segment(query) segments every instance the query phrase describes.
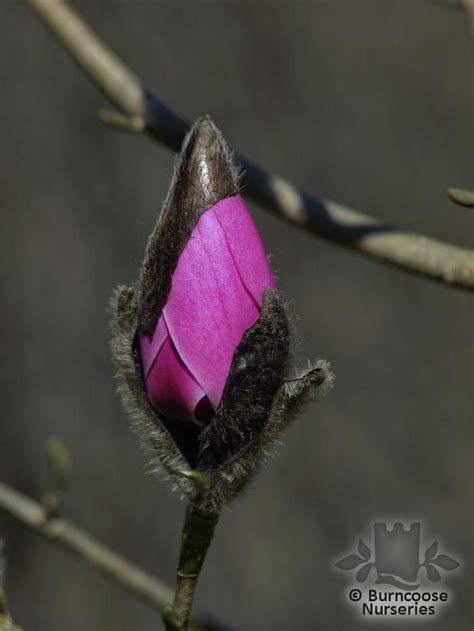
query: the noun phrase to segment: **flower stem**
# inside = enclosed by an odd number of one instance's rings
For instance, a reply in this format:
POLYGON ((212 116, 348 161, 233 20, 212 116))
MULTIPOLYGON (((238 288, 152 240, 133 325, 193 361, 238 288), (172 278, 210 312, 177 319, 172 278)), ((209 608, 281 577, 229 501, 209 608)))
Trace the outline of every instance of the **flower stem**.
POLYGON ((215 527, 219 518, 219 513, 205 513, 190 502, 187 508, 182 534, 181 548, 178 568, 175 594, 173 603, 163 610, 163 620, 167 631, 185 631, 188 623, 195 589, 206 554, 212 540, 215 527))

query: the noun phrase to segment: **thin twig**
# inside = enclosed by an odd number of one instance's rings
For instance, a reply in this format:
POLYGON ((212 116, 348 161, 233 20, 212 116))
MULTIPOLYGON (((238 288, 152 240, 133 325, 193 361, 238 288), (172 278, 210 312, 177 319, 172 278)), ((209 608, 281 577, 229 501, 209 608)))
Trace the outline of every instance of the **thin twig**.
POLYGON ((474 36, 474 0, 432 0, 433 3, 437 5, 464 12, 468 19, 470 30, 472 35, 474 36))
POLYGON ((176 586, 173 603, 163 611, 163 619, 167 631, 185 631, 188 627, 188 621, 190 617, 194 595, 198 579, 209 547, 213 537, 215 527, 220 515, 216 513, 204 513, 191 503, 187 509, 182 535, 181 547, 176 586))
POLYGON ((70 454, 65 444, 59 437, 53 436, 48 439, 47 444, 47 470, 48 474, 46 491, 42 497, 41 504, 47 518, 56 517, 68 486, 71 474, 72 464, 70 454))
POLYGON ((0 482, 0 507, 25 524, 30 528, 48 539, 54 540, 77 554, 108 575, 117 582, 145 600, 153 607, 161 611, 164 606, 170 602, 173 596, 173 591, 153 577, 146 573, 118 554, 112 551, 70 522, 64 519, 45 519, 45 512, 40 504, 15 490, 0 482))
MULTIPOLYGON (((448 284, 473 290, 474 286, 474 251, 438 241, 422 235, 401 231, 374 218, 332 201, 318 198, 299 189, 284 179, 273 175, 242 157, 238 156, 244 175, 244 192, 275 214, 321 237, 345 246, 373 258, 448 284)), ((119 128, 135 131, 143 130, 175 151, 179 149, 189 126, 188 122, 175 113, 143 86, 138 78, 98 37, 75 10, 64 0, 27 0, 29 5, 49 28, 93 82, 131 121, 126 123, 123 116, 115 118, 119 128)), ((106 114, 107 124, 114 125, 114 115, 106 114)))
POLYGON ((474 208, 474 191, 470 191, 462 189, 454 188, 450 188, 447 192, 448 197, 455 203, 462 206, 470 208, 474 208))
MULTIPOLYGON (((88 562, 131 593, 142 600, 156 610, 161 611, 173 600, 174 593, 172 589, 125 558, 98 541, 68 520, 56 518, 47 519, 44 508, 38 503, 8 486, 0 482, 0 508, 42 536, 59 544, 88 562)), ((217 631, 228 627, 220 623, 201 618, 191 619, 190 626, 194 629, 201 631, 217 631)))

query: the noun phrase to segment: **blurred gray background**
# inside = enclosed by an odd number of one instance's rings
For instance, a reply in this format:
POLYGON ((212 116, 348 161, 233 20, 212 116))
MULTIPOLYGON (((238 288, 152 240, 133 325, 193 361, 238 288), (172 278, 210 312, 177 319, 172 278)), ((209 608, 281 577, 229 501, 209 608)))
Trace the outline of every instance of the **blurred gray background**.
MULTIPOLYGON (((345 601, 351 577, 334 569, 333 563, 353 549, 360 535, 370 544, 373 520, 421 520, 429 544, 435 537, 463 566, 444 580, 455 600, 436 621, 418 623, 412 628, 466 631, 473 626, 471 564, 473 522, 472 517, 472 295, 386 267, 291 227, 250 204, 283 289, 298 320, 298 356, 329 358, 338 382, 328 398, 308 411, 284 436, 284 445, 247 492, 223 515, 198 588, 195 604, 247 631, 412 629, 408 622, 387 625, 359 620, 345 601)), ((0 1, 0 154, 2 334, 0 478, 24 492, 39 498, 45 483, 44 441, 53 433, 65 439, 74 457, 73 483, 63 509, 66 515, 168 583, 173 583, 184 504, 146 470, 146 465, 114 390, 106 306, 112 287, 135 279, 146 241, 171 179, 173 154, 148 139, 118 134, 102 127, 95 112, 106 103, 20 0, 0 1)), ((473 246, 473 214, 446 200, 447 186, 474 187, 474 54, 467 21, 461 13, 427 0, 242 1, 78 0, 75 5, 159 96, 191 120, 208 112, 237 150, 306 188, 409 229, 467 246, 473 246)), ((156 614, 75 558, 6 517, 0 522, 9 564, 7 588, 12 612, 26 631, 155 631, 161 624, 156 614)))

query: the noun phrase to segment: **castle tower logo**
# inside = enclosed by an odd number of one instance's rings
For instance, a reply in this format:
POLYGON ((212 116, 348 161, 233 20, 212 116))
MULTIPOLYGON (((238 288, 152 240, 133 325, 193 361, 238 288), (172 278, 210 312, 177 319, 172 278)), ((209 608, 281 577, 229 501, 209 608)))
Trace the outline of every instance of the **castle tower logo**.
POLYGON ((361 538, 358 543, 357 552, 346 556, 335 564, 338 569, 348 571, 357 570, 355 576, 356 582, 363 583, 368 580, 370 576, 375 577, 375 584, 387 584, 402 590, 417 590, 420 586, 420 581, 436 583, 442 579, 444 573, 452 571, 459 567, 459 562, 446 554, 440 554, 438 550, 439 546, 437 541, 432 542, 425 550, 421 561, 421 522, 412 523, 406 530, 402 523, 395 523, 391 529, 386 523, 378 522, 373 524, 374 540, 373 552, 361 538))

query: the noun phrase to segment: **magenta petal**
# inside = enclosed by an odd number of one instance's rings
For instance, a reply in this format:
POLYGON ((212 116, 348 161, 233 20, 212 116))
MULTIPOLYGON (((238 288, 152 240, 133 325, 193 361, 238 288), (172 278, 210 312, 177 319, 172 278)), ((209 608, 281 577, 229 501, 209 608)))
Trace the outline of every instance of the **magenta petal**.
MULTIPOLYGON (((158 412, 168 419, 177 419, 190 422, 200 422, 195 417, 195 409, 205 397, 205 393, 180 359, 169 337, 164 342, 155 360, 148 373, 146 380, 147 389, 152 403, 158 412)), ((203 407, 201 403, 200 409, 203 407)))
MULTIPOLYGON (((172 287, 163 312, 170 335, 180 357, 209 398, 215 410, 219 404, 235 350, 245 331, 253 325, 259 316, 259 308, 243 284, 230 249, 227 238, 214 211, 224 200, 202 215, 182 253, 173 276, 172 287)), ((246 234, 241 234, 241 238, 246 241, 246 234)))
POLYGON ((255 226, 240 196, 234 195, 219 202, 202 214, 181 254, 172 278, 172 286, 153 336, 140 338, 140 348, 149 397, 156 409, 168 419, 175 418, 197 423, 209 421, 220 402, 236 348, 246 330, 253 326, 259 316, 265 288, 277 289, 267 259, 255 226))
POLYGON ((212 208, 225 233, 229 247, 242 280, 245 286, 260 307, 262 303, 262 295, 265 288, 277 289, 273 275, 261 240, 254 223, 240 195, 235 195, 222 200, 212 208))
POLYGON ((168 335, 168 331, 164 320, 162 316, 159 317, 153 337, 148 337, 144 336, 140 337, 140 349, 142 362, 144 373, 146 378, 153 363, 168 335))

